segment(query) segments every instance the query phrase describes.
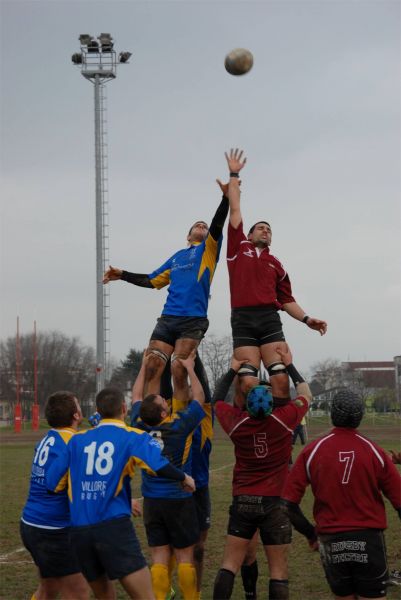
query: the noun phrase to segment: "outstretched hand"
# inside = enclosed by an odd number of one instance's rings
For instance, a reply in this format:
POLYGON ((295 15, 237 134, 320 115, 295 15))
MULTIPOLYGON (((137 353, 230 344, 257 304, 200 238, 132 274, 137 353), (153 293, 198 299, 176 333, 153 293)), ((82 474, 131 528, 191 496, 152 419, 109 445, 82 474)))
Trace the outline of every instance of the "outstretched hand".
POLYGON ((232 172, 237 173, 245 166, 247 159, 244 157, 242 160, 243 150, 235 149, 231 149, 229 154, 225 151, 225 155, 230 173, 232 172))
POLYGON ((106 284, 110 282, 111 281, 113 281, 121 279, 122 274, 122 270, 117 268, 115 268, 110 265, 108 269, 104 274, 103 279, 103 283, 106 284))
MULTIPOLYGON (((216 181, 220 188, 222 192, 225 197, 228 197, 229 184, 227 183, 223 183, 220 179, 216 179, 216 181)), ((241 185, 241 180, 238 180, 238 183, 240 187, 241 185)))
POLYGON ((196 356, 197 349, 196 348, 192 350, 188 356, 188 357, 184 358, 178 357, 177 359, 187 371, 189 370, 193 370, 196 356))
POLYGON ((327 323, 324 321, 311 317, 309 317, 306 323, 308 327, 314 330, 319 331, 320 335, 324 335, 327 331, 327 323))

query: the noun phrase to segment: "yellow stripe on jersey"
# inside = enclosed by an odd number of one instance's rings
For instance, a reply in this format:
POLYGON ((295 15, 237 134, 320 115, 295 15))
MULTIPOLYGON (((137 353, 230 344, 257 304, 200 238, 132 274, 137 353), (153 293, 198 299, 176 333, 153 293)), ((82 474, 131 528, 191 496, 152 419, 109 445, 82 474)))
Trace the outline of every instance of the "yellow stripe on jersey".
POLYGON ((164 287, 170 283, 170 275, 171 269, 166 270, 150 280, 152 284, 155 288, 160 289, 164 287))
POLYGON ((210 234, 206 239, 205 245, 205 249, 203 253, 202 259, 198 275, 198 282, 201 279, 206 269, 209 269, 209 280, 211 284, 213 278, 216 267, 217 261, 218 247, 218 243, 210 234))
POLYGON ((207 439, 212 440, 213 436, 213 430, 212 411, 212 407, 210 403, 205 403, 203 406, 204 412, 205 410, 206 416, 202 419, 201 424, 201 442, 200 449, 202 450, 207 439))
POLYGON ((175 413, 179 411, 182 411, 187 409, 189 404, 187 401, 179 400, 174 397, 172 399, 172 412, 175 413))
POLYGON ((193 433, 192 431, 191 433, 186 439, 183 455, 182 462, 182 466, 184 466, 185 465, 187 460, 188 460, 189 453, 191 449, 193 433))
POLYGON ((135 470, 135 462, 134 457, 130 457, 122 471, 120 478, 118 482, 116 490, 114 495, 117 496, 120 492, 122 488, 124 479, 127 475, 132 478, 134 474, 135 470))

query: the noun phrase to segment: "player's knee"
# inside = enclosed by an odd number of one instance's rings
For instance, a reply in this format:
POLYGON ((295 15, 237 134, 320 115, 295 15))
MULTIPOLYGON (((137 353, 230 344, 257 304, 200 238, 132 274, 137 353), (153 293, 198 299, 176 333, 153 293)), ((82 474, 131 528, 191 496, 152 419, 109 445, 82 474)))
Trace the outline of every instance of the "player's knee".
POLYGON ((185 368, 177 358, 180 358, 180 355, 173 355, 171 365, 171 370, 175 386, 176 384, 182 384, 187 381, 187 372, 185 368))
POLYGON ((200 563, 204 562, 203 561, 204 555, 204 545, 203 543, 199 543, 194 546, 194 558, 195 562, 200 563))
POLYGON ((269 600, 289 600, 289 583, 287 579, 283 580, 273 579, 269 579, 269 600))
POLYGON ((148 359, 146 363, 145 372, 145 379, 149 380, 162 373, 168 360, 168 356, 163 352, 159 350, 151 347, 148 351, 148 359))
POLYGON ((279 375, 287 375, 287 372, 286 367, 283 363, 279 362, 275 362, 267 366, 267 370, 270 377, 273 377, 279 375))
POLYGON ((226 600, 230 598, 232 593, 234 583, 235 575, 232 571, 225 569, 220 569, 215 579, 213 595, 213 600, 226 600))

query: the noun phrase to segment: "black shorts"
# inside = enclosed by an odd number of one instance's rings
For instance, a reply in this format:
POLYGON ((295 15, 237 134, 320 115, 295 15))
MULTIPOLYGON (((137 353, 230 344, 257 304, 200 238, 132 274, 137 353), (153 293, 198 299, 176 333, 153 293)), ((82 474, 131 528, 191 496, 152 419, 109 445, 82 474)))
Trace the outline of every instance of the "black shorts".
POLYGON ((289 519, 282 507, 279 497, 271 497, 248 495, 242 495, 233 497, 233 502, 229 510, 230 515, 227 532, 230 535, 250 540, 258 529, 263 545, 273 545, 290 544, 292 537, 292 531, 289 519))
POLYGON ((172 346, 174 346, 177 340, 183 338, 201 341, 203 338, 209 326, 209 322, 207 318, 199 317, 186 317, 162 315, 158 320, 150 339, 164 342, 172 346))
POLYGON ((89 582, 94 581, 105 574, 112 580, 122 578, 147 566, 131 520, 129 516, 102 522, 94 525, 71 528, 71 534, 72 542, 76 550, 82 573, 89 582))
POLYGON ((388 574, 384 536, 382 530, 370 529, 324 535, 319 535, 319 550, 327 581, 333 593, 338 596, 346 596, 356 594, 368 598, 377 598, 386 595, 386 585, 388 574))
POLYGON ((239 347, 250 346, 254 346, 259 347, 265 344, 281 341, 285 341, 281 320, 277 310, 270 307, 248 307, 232 309, 231 316, 231 322, 233 342, 234 349, 239 347))
POLYGON ((30 553, 34 562, 39 570, 41 578, 56 578, 63 577, 75 574, 81 571, 74 548, 71 543, 70 528, 54 529, 49 529, 33 526, 20 521, 20 534, 24 545, 30 553))
POLYGON ((210 528, 211 504, 209 490, 209 486, 205 486, 193 492, 193 497, 195 505, 198 520, 199 530, 202 531, 208 530, 210 528))
POLYGON ((146 498, 145 496, 143 506, 143 514, 148 544, 150 547, 170 545, 174 548, 181 549, 191 546, 197 542, 200 535, 196 511, 195 503, 192 497, 180 499, 154 498, 146 498))

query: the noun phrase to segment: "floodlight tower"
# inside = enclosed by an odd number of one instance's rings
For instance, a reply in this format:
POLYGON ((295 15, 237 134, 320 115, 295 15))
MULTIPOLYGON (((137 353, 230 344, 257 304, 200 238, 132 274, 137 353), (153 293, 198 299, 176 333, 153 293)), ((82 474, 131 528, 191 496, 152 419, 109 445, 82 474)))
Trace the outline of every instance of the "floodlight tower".
POLYGON ((105 379, 105 374, 109 356, 109 289, 102 284, 103 275, 108 263, 108 213, 107 144, 106 83, 116 78, 117 74, 117 64, 128 63, 131 52, 120 52, 118 58, 114 46, 113 39, 109 33, 101 33, 97 38, 88 34, 80 34, 79 39, 81 52, 72 54, 72 61, 74 65, 80 66, 82 76, 94 85, 95 146, 95 176, 96 198, 96 313, 97 330, 96 343, 96 393, 104 387, 105 379))

